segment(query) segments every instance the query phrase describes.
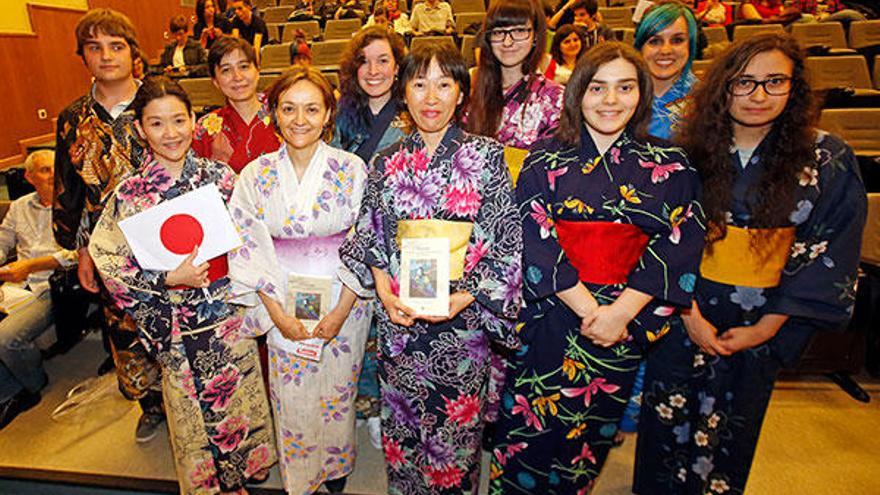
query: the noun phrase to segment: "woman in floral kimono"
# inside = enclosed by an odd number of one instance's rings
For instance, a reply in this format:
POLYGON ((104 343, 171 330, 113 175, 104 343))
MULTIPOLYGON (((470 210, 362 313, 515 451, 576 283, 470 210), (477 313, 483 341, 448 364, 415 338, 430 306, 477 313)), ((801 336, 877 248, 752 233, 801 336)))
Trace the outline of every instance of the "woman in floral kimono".
POLYGON ((535 71, 545 53, 546 35, 546 22, 542 7, 534 0, 499 0, 491 3, 483 27, 485 35, 479 38, 480 56, 467 115, 468 131, 495 138, 506 146, 527 149, 535 142, 551 135, 558 125, 562 104, 563 87, 535 71))
MULTIPOLYGON (((557 127, 562 106, 563 87, 536 70, 545 53, 546 35, 546 21, 541 4, 534 0, 498 0, 490 4, 483 27, 484 36, 479 37, 480 57, 467 116, 468 130, 476 134, 494 138, 504 145, 521 151, 508 151, 508 157, 516 156, 512 171, 516 172, 527 149, 534 143, 551 135, 557 127)), ((497 419, 501 390, 504 383, 507 351, 493 344, 491 374, 485 416, 486 421, 491 424, 497 419)), ((491 427, 486 431, 491 435, 491 427)))
POLYGON ((272 124, 264 95, 257 92, 259 69, 254 48, 244 39, 225 36, 218 39, 212 46, 208 55, 208 66, 214 84, 228 100, 226 105, 207 114, 198 120, 194 137, 193 148, 197 155, 227 163, 237 174, 249 163, 261 155, 278 149, 279 139, 272 124))
POLYGON ((354 465, 355 447, 353 404, 370 317, 369 305, 357 297, 358 285, 340 280, 338 248, 355 220, 366 183, 366 166, 356 155, 331 147, 324 142, 331 132, 335 106, 332 87, 317 69, 296 65, 268 89, 268 101, 276 126, 285 141, 277 151, 262 156, 244 168, 229 205, 243 240, 243 246, 229 255, 235 301, 248 306, 244 325, 252 334, 268 334, 270 395, 274 407, 278 447, 285 490, 292 494, 314 493, 324 482, 332 493, 341 492, 354 465), (331 299, 320 313, 320 322, 309 331, 303 324, 299 305, 294 303, 288 284, 292 274, 330 279, 331 299), (297 351, 298 342, 314 337, 326 341, 316 361, 297 351))
POLYGON ((687 103, 691 88, 697 80, 691 70, 692 62, 697 52, 698 27, 693 14, 689 7, 675 2, 657 4, 646 12, 635 33, 634 47, 641 52, 651 73, 654 94, 652 118, 648 130, 651 135, 665 139, 669 139, 677 127, 687 103))
POLYGON ((103 280, 117 305, 134 316, 141 341, 162 366, 162 387, 175 463, 182 494, 210 493, 247 494, 244 485, 248 480, 263 481, 276 458, 270 416, 254 341, 243 337, 240 317, 226 302, 229 281, 225 254, 195 267, 192 263, 198 247, 180 246, 193 250, 176 270, 165 272, 141 269, 118 226, 117 222, 202 186, 215 184, 223 198, 230 197, 236 175, 224 164, 197 157, 190 151, 194 121, 188 97, 176 82, 163 77, 146 79, 132 103, 139 133, 149 146, 151 155, 140 172, 121 182, 108 202, 91 238, 89 249, 103 280))
POLYGON ((645 127, 650 116, 651 78, 639 54, 625 44, 613 42, 594 47, 580 60, 565 90, 565 107, 557 136, 531 149, 516 189, 523 222, 524 297, 527 303, 520 320, 523 346, 513 358, 504 391, 491 470, 490 493, 588 494, 606 459, 639 364, 651 344, 664 336, 678 307, 689 305, 704 233, 700 220, 697 177, 682 150, 645 138, 645 127))
POLYGON ((520 305, 520 228, 501 146, 492 139, 466 134, 456 123, 468 94, 469 78, 460 53, 442 44, 420 47, 408 56, 400 72, 407 105, 417 130, 400 143, 380 152, 373 162, 367 190, 356 228, 340 249, 343 261, 365 286, 375 287, 381 305, 377 305, 383 442, 390 493, 397 495, 472 493, 478 488, 482 423, 480 415, 487 387, 490 339, 509 347, 515 346, 514 321, 520 305), (420 315, 401 301, 399 294, 402 254, 400 244, 408 238, 439 237, 451 240, 449 314, 440 318, 420 315))
MULTIPOLYGON (((411 132, 411 122, 403 104, 397 77, 406 49, 402 39, 394 33, 380 26, 363 28, 349 43, 342 58, 340 76, 341 93, 334 137, 331 144, 356 154, 369 164, 376 153, 406 137, 411 132)), ((381 450, 380 398, 377 362, 377 330, 375 324, 371 324, 358 385, 358 393, 355 405, 359 421, 366 420, 372 445, 381 450)))
POLYGON ((796 41, 786 35, 770 35, 747 39, 732 46, 710 68, 694 94, 692 114, 681 133, 681 139, 698 168, 704 187, 704 203, 709 229, 692 307, 649 355, 639 433, 633 492, 641 494, 743 494, 764 416, 779 368, 797 361, 815 330, 840 328, 850 316, 853 307, 861 238, 866 212, 866 195, 855 158, 850 148, 838 138, 813 128, 812 94, 804 75, 804 61, 796 41))

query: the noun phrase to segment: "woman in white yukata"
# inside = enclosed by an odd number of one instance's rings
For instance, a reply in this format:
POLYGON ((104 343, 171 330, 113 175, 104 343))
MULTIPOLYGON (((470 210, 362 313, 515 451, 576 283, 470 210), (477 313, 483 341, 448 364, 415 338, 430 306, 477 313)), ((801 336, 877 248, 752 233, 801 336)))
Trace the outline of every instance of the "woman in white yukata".
POLYGON ((267 98, 272 118, 283 139, 282 147, 251 162, 243 169, 229 205, 244 245, 228 257, 235 301, 248 306, 244 326, 256 336, 268 332, 270 397, 274 408, 281 473, 287 494, 312 494, 324 483, 331 493, 341 492, 347 475, 354 469, 355 445, 353 404, 370 317, 370 305, 357 296, 358 284, 340 280, 338 249, 358 214, 366 179, 366 166, 358 156, 326 145, 334 121, 335 101, 330 84, 317 70, 295 65, 269 89, 267 98), (332 278, 331 309, 309 333, 300 320, 285 309, 290 273, 332 278), (316 337, 326 340, 319 362, 301 358, 291 352, 295 341, 316 337))

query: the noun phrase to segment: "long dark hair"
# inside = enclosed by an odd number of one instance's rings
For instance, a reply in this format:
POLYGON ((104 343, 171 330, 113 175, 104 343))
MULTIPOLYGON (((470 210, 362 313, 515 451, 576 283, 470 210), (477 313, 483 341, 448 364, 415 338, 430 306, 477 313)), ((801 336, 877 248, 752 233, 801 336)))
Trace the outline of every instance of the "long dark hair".
MULTIPOLYGON (((364 60, 363 49, 377 40, 386 40, 390 47, 396 65, 400 67, 406 54, 406 48, 400 36, 380 26, 371 26, 360 31, 348 44, 343 54, 339 73, 341 93, 336 124, 336 128, 341 146, 345 149, 351 146, 356 136, 368 132, 369 116, 369 97, 360 86, 357 73, 364 60)), ((391 89, 391 101, 395 106, 401 107, 401 93, 399 83, 396 79, 391 89)))
POLYGON ((638 140, 643 140, 647 135, 647 125, 651 118, 653 95, 653 86, 649 70, 641 56, 634 48, 621 42, 606 42, 592 47, 578 62, 566 86, 564 94, 564 104, 557 133, 558 139, 572 146, 579 146, 584 120, 581 107, 586 90, 601 66, 620 58, 632 64, 636 68, 639 91, 639 102, 627 126, 638 140))
POLYGON ((477 44, 480 50, 480 56, 471 98, 473 103, 469 109, 468 118, 468 128, 472 133, 493 137, 497 135, 504 106, 500 64, 493 52, 488 33, 494 29, 530 23, 533 29, 533 46, 523 62, 521 68, 523 75, 533 74, 545 52, 546 40, 546 21, 542 6, 535 0, 496 0, 490 4, 477 44))
POLYGON ((709 224, 707 239, 709 244, 726 236, 726 212, 731 209, 734 172, 730 159, 730 150, 733 143, 733 122, 729 112, 731 98, 727 91, 729 83, 743 71, 752 58, 761 53, 778 50, 793 62, 791 88, 785 108, 773 125, 762 146, 763 171, 761 177, 747 192, 747 200, 751 207, 751 227, 766 227, 777 226, 784 222, 795 206, 796 174, 814 161, 814 147, 816 134, 813 126, 816 115, 811 90, 806 77, 803 55, 797 42, 787 34, 768 34, 745 39, 733 44, 714 61, 693 93, 691 104, 676 139, 687 151, 691 162, 700 174, 703 186, 702 204, 709 224))

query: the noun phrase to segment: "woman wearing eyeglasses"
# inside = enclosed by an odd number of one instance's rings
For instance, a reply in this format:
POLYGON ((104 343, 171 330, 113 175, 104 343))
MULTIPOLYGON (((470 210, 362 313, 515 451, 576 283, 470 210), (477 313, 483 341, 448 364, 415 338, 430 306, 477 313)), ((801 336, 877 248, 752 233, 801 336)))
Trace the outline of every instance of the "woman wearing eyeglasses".
MULTIPOLYGON (((546 36, 546 21, 541 6, 534 0, 497 0, 490 5, 483 27, 484 36, 479 40, 480 56, 467 117, 468 129, 472 133, 495 138, 508 148, 514 148, 513 154, 520 163, 526 150, 539 140, 550 136, 557 128, 562 107, 563 87, 537 71, 538 65, 545 52, 546 36)), ((492 369, 484 419, 490 424, 496 420, 501 388, 503 387, 505 363, 503 357, 504 349, 495 348, 492 354, 492 369)))
POLYGON ((506 146, 527 149, 537 140, 550 136, 557 127, 562 106, 563 87, 535 71, 545 51, 546 37, 545 17, 542 10, 535 0, 499 0, 491 4, 483 28, 484 33, 479 42, 480 56, 467 117, 469 130, 474 133, 495 138, 506 146))
POLYGON ((811 91, 804 76, 804 61, 797 43, 788 35, 764 35, 733 44, 710 68, 693 94, 693 105, 679 138, 702 177, 703 190, 702 204, 707 218, 707 238, 692 306, 649 354, 640 424, 633 492, 641 495, 662 494, 743 493, 765 413, 779 368, 797 360, 815 330, 837 328, 848 319, 854 302, 857 264, 866 210, 865 191, 852 150, 838 138, 814 128, 811 91))

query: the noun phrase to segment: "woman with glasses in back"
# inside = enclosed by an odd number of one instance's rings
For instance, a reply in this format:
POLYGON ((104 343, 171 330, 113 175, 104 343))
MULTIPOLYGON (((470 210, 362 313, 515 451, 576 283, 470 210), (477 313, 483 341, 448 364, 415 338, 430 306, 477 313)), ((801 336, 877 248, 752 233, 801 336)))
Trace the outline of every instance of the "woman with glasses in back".
POLYGON ((641 495, 662 494, 743 493, 777 373, 784 366, 796 362, 816 330, 837 328, 849 318, 854 302, 859 249, 866 212, 865 191, 852 150, 838 138, 814 127, 813 97, 805 76, 803 55, 795 40, 787 35, 763 35, 734 43, 709 69, 694 92, 692 106, 678 136, 700 175, 703 186, 702 204, 707 220, 707 237, 692 305, 648 355, 633 491, 641 495))

